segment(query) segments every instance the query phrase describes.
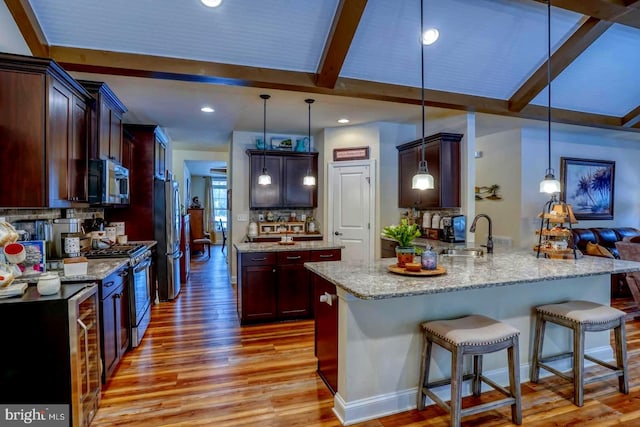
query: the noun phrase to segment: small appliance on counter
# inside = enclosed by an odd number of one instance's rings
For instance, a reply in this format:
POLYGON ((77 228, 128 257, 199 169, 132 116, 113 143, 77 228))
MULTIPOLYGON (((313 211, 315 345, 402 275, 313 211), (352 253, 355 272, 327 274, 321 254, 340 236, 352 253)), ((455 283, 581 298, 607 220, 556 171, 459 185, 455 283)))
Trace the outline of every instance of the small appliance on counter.
POLYGON ((466 219, 464 215, 453 215, 451 216, 444 216, 442 219, 443 226, 442 231, 442 236, 441 240, 446 242, 455 243, 462 243, 466 241, 466 219))

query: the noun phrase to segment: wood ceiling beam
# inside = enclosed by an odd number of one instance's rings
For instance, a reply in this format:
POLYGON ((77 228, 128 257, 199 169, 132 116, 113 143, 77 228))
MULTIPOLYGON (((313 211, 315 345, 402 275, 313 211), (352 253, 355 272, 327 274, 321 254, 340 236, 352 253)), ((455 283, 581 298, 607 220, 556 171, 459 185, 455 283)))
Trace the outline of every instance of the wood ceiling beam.
MULTIPOLYGON (((640 28, 640 15, 639 0, 552 0, 552 6, 564 9, 603 20, 633 27, 640 28)), ((548 0, 534 0, 546 4, 548 0)))
MULTIPOLYGON (((334 89, 315 86, 315 74, 189 60, 53 46, 50 49, 51 56, 68 71, 72 71, 138 77, 252 87, 332 95, 418 105, 422 104, 420 88, 373 82, 353 79, 338 78, 334 89)), ((429 106, 539 120, 547 120, 547 107, 528 105, 519 112, 508 110, 509 101, 434 90, 425 90, 425 103, 429 106)), ((622 130, 622 118, 574 111, 554 109, 552 115, 554 122, 622 130)), ((624 128, 624 130, 636 132, 636 128, 624 128)))
POLYGON ((622 126, 627 127, 639 127, 640 123, 640 106, 639 106, 635 108, 635 109, 631 111, 622 118, 622 126))
POLYGON ((12 15, 14 20, 33 56, 40 57, 45 57, 49 56, 49 47, 43 32, 36 18, 36 16, 28 0, 5 0, 7 7, 12 15))
MULTIPOLYGON (((613 25, 613 23, 590 17, 551 55, 551 82, 561 73, 591 45, 596 40, 609 28, 613 25)), ((520 111, 546 87, 548 82, 547 69, 548 61, 545 61, 533 74, 513 95, 509 100, 509 109, 516 112, 520 111)))
POLYGON ((341 0, 337 8, 332 25, 321 59, 317 73, 316 84, 321 87, 332 88, 334 87, 352 42, 354 36, 368 0, 341 0))

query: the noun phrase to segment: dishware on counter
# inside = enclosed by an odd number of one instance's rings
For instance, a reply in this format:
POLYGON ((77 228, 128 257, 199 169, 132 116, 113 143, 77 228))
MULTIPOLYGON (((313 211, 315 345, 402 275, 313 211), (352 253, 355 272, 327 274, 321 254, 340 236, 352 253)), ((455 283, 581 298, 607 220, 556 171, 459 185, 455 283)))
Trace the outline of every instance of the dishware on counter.
POLYGON ((123 245, 128 243, 128 235, 124 234, 122 235, 118 235, 116 238, 117 244, 123 245))
POLYGON ((4 248, 4 254, 7 261, 12 264, 17 264, 21 263, 25 260, 26 256, 26 252, 24 246, 19 243, 9 243, 4 248))
POLYGON ((432 247, 427 247, 427 249, 422 252, 421 257, 421 268, 425 270, 435 270, 437 267, 437 253, 430 248, 432 247))
POLYGON ((43 273, 38 279, 37 286, 38 293, 41 295, 51 295, 55 294, 60 290, 61 284, 60 278, 56 272, 43 273))
POLYGON ((116 236, 124 235, 126 234, 125 227, 125 222, 110 222, 108 225, 116 228, 116 236))
POLYGON ((12 270, 12 266, 5 264, 0 264, 0 288, 4 288, 9 286, 14 280, 15 276, 12 270))
POLYGON ((86 275, 88 267, 88 261, 86 257, 76 257, 74 258, 68 258, 64 259, 63 264, 64 276, 73 276, 86 275))
POLYGON ((111 242, 114 243, 116 242, 117 232, 117 228, 114 226, 108 226, 104 228, 106 238, 111 242))

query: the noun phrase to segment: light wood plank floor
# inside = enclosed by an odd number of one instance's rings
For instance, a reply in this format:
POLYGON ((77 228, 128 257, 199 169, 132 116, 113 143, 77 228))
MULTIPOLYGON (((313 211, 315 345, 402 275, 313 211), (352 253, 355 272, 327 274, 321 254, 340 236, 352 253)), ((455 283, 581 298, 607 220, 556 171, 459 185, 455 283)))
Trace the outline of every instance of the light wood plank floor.
MULTIPOLYGON (((240 328, 236 313, 235 290, 229 283, 225 262, 218 247, 212 247, 212 260, 193 260, 191 278, 176 301, 153 306, 151 325, 140 347, 127 353, 109 384, 103 387, 101 406, 91 427, 122 426, 319 426, 328 427, 341 425, 332 413, 332 396, 317 375, 313 346, 314 326, 312 321, 301 321, 240 328)), ((578 408, 571 403, 571 387, 559 379, 542 379, 539 384, 523 384, 524 426, 566 426, 570 425, 607 426, 611 425, 640 426, 640 320, 634 320, 635 308, 630 299, 614 300, 614 305, 629 312, 627 324, 629 359, 631 370, 631 394, 618 394, 615 380, 587 385, 584 408, 578 408)), ((431 406, 420 412, 415 410, 359 424, 358 427, 448 426, 448 416, 439 408, 431 406)), ((463 418, 463 426, 511 426, 509 408, 463 418)), ((486 392, 480 399, 486 400, 496 396, 486 392)), ((467 398, 464 403, 471 403, 473 398, 467 398)))

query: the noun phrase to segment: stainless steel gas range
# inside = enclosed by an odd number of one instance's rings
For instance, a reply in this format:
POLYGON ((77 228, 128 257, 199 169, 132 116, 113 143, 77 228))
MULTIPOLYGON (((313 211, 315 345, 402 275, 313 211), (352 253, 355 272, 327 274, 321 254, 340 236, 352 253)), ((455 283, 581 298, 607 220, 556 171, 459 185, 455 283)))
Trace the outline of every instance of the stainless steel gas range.
POLYGON ((129 244, 127 245, 115 245, 105 249, 92 249, 82 254, 88 258, 129 258, 130 296, 129 304, 131 324, 131 343, 132 347, 138 347, 149 324, 151 315, 150 304, 151 306, 151 274, 150 270, 152 261, 151 252, 144 244, 129 244))

